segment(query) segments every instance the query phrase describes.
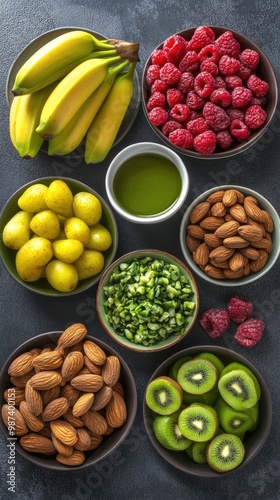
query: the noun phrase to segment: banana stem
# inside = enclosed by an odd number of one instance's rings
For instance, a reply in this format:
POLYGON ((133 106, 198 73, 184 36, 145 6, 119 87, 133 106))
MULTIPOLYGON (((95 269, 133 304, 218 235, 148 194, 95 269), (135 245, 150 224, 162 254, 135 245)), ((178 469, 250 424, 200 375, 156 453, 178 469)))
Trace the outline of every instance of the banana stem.
POLYGON ((94 51, 89 54, 92 54, 92 57, 101 57, 99 58, 105 57, 109 57, 113 56, 118 54, 117 53, 116 49, 112 49, 112 45, 111 48, 111 50, 108 50, 94 51))
POLYGON ((131 62, 137 62, 140 60, 138 55, 139 49, 139 43, 127 42, 123 40, 113 39, 108 39, 107 42, 115 47, 116 51, 121 57, 123 59, 127 59, 131 62))

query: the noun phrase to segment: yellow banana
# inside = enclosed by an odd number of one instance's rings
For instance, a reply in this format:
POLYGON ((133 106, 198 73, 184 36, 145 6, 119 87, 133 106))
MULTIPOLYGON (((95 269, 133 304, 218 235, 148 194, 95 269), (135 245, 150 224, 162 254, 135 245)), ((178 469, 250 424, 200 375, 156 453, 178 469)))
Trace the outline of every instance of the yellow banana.
POLYGON ((31 94, 21 96, 17 96, 13 99, 10 110, 10 135, 11 141, 21 157, 29 159, 35 157, 39 151, 42 144, 43 140, 35 130, 39 122, 42 109, 48 97, 55 87, 55 83, 51 85, 31 94))
POLYGON ((85 153, 85 160, 86 164, 102 162, 109 152, 115 140, 123 119, 128 108, 133 94, 133 76, 136 63, 131 63, 130 68, 126 73, 118 74, 109 93, 99 111, 90 126, 86 136, 85 153))
POLYGON ((116 63, 121 61, 121 57, 117 56, 110 58, 90 59, 80 64, 64 77, 58 84, 47 100, 43 108, 41 115, 40 122, 36 130, 44 139, 49 140, 58 135, 66 126, 86 100, 102 82, 106 76, 109 65, 116 63))
POLYGON ((66 155, 71 152, 79 146, 84 138, 89 127, 92 121, 100 108, 112 86, 117 75, 128 63, 127 59, 118 65, 109 68, 106 77, 96 90, 91 94, 66 126, 61 133, 49 141, 48 146, 48 154, 66 155))
POLYGON ((80 59, 94 54, 95 49, 103 50, 106 49, 113 50, 112 44, 105 41, 98 40, 91 34, 85 31, 77 30, 73 30, 59 36, 47 43, 35 52, 22 66, 16 75, 12 91, 14 95, 20 95, 33 92, 57 80, 62 78, 75 67, 80 59))

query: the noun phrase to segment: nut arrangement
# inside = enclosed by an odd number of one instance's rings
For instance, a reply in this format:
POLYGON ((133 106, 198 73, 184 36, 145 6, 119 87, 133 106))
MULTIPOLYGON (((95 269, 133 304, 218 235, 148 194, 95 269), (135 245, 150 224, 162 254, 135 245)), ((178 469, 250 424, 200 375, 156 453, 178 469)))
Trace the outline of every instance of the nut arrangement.
POLYGON ((67 328, 61 335, 56 346, 39 349, 33 349, 18 356, 10 365, 8 370, 11 386, 5 390, 4 397, 6 402, 2 407, 2 419, 8 429, 13 419, 15 435, 19 437, 19 443, 26 452, 54 456, 59 463, 71 466, 78 466, 83 464, 86 458, 86 452, 96 449, 102 442, 104 438, 125 423, 127 416, 124 388, 120 382, 121 365, 118 357, 114 355, 107 355, 102 348, 93 341, 85 338, 88 330, 82 323, 76 323, 67 328), (13 405, 10 404, 11 393, 13 396, 13 405))
POLYGON ((224 190, 218 190, 209 195, 205 200, 197 204, 190 213, 189 222, 186 228, 186 240, 187 246, 192 255, 193 260, 206 274, 215 279, 236 279, 260 271, 266 264, 273 247, 272 236, 274 225, 271 215, 259 205, 258 200, 253 196, 245 195, 237 189, 228 189, 224 190))

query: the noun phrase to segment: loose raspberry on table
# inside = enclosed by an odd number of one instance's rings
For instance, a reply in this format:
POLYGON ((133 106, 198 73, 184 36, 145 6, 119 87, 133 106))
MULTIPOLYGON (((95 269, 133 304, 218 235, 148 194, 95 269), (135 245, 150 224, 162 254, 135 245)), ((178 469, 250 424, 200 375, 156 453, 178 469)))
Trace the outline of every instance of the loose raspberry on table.
POLYGON ((170 115, 172 119, 178 121, 178 122, 182 122, 186 121, 189 116, 190 112, 190 108, 185 104, 183 104, 177 103, 179 104, 175 104, 170 111, 170 115))
POLYGON ((253 310, 253 304, 249 301, 242 297, 238 296, 234 296, 229 299, 227 308, 230 319, 236 323, 240 324, 244 321, 252 314, 253 310))
POLYGON ((252 73, 252 69, 244 64, 242 62, 240 65, 239 71, 238 69, 237 76, 238 76, 242 79, 241 80, 246 82, 252 73))
POLYGON ((163 134, 167 136, 172 132, 175 130, 182 128, 183 128, 183 125, 177 121, 173 120, 169 120, 163 125, 161 130, 163 134))
POLYGON ((241 142, 247 139, 250 134, 248 127, 243 121, 238 119, 235 119, 231 121, 230 126, 230 131, 231 135, 235 138, 240 142, 241 142))
POLYGON ((160 126, 164 125, 167 121, 169 116, 168 112, 164 109, 160 107, 155 107, 157 108, 153 108, 148 114, 148 117, 151 124, 152 124, 155 126, 160 126))
POLYGON ((203 115, 205 119, 208 124, 213 130, 218 131, 223 130, 228 128, 230 124, 230 119, 224 109, 217 105, 212 103, 213 102, 207 102, 204 107, 203 110, 203 115))
POLYGON ((179 80, 177 84, 177 88, 185 94, 186 94, 191 90, 193 90, 194 84, 194 75, 190 72, 187 71, 182 73, 179 80))
POLYGON ((265 121, 267 117, 267 113, 266 112, 260 105, 256 104, 254 104, 249 107, 246 111, 244 120, 246 125, 251 129, 256 129, 260 127, 265 121))
POLYGON ((194 73, 198 70, 200 61, 199 62, 198 53, 193 50, 189 50, 191 51, 186 52, 185 56, 182 59, 179 64, 179 69, 182 73, 188 71, 192 73, 194 73))
POLYGON ((241 53, 239 57, 239 60, 244 64, 250 68, 254 70, 256 69, 259 63, 260 59, 259 55, 255 50, 249 49, 244 49, 241 53))
POLYGON ((251 347, 253 346, 262 339, 265 327, 265 323, 261 319, 253 317, 246 320, 239 325, 234 336, 235 340, 243 347, 251 347))
POLYGON ((155 91, 156 92, 166 93, 167 91, 170 87, 167 83, 162 81, 163 80, 157 79, 152 85, 150 90, 152 95, 155 91))
POLYGON ((167 58, 163 50, 161 49, 156 49, 152 52, 151 57, 151 63, 157 65, 161 67, 167 62, 168 62, 167 58))
POLYGON ((204 132, 207 130, 209 130, 209 126, 208 125, 203 117, 200 117, 195 119, 187 121, 187 129, 191 132, 193 136, 195 136, 204 132))
POLYGON ((206 131, 201 133, 194 137, 193 146, 196 152, 203 154, 211 154, 215 151, 216 145, 216 135, 212 130, 208 130, 206 131))
POLYGON ((171 108, 176 104, 185 102, 185 97, 183 93, 183 92, 176 88, 171 88, 167 91, 166 96, 166 98, 168 106, 171 108))
POLYGON ((221 55, 227 55, 234 58, 238 58, 240 54, 241 51, 239 42, 236 40, 232 32, 231 31, 227 31, 222 34, 216 39, 216 43, 220 51, 221 55))
POLYGON ((218 145, 223 149, 228 149, 231 145, 233 141, 233 139, 231 135, 228 130, 224 130, 216 133, 216 139, 217 145, 218 145))
POLYGON ((206 71, 210 73, 213 77, 216 77, 218 74, 219 70, 217 64, 212 61, 208 60, 210 59, 206 59, 200 63, 200 70, 201 72, 206 71))
POLYGON ((147 108, 148 110, 152 110, 153 108, 158 107, 164 108, 166 104, 166 95, 160 92, 154 92, 149 98, 147 102, 147 108))
POLYGON ((200 97, 205 98, 209 96, 214 89, 215 85, 215 81, 213 76, 209 73, 207 71, 199 73, 195 78, 194 83, 194 90, 200 97))
POLYGON ((260 78, 253 74, 248 78, 247 83, 248 88, 253 92, 255 96, 260 97, 264 97, 267 93, 268 92, 270 87, 268 83, 260 78))
POLYGON ((175 145, 181 147, 185 149, 189 149, 192 147, 193 143, 193 136, 187 129, 183 128, 182 129, 178 129, 171 132, 168 137, 171 142, 175 145))
POLYGON ((225 79, 226 84, 229 89, 233 89, 236 87, 243 86, 243 85, 242 81, 240 77, 236 75, 232 75, 230 76, 226 76, 225 79))
POLYGON ((235 87, 232 92, 231 96, 232 100, 232 106, 235 108, 242 108, 248 105, 251 101, 253 97, 253 94, 251 90, 245 87, 241 86, 242 87, 235 87))
POLYGON ((228 55, 223 55, 220 59, 218 64, 220 72, 223 74, 221 75, 229 76, 234 74, 237 73, 240 68, 240 61, 228 55))
POLYGON ((160 68, 159 73, 159 77, 168 84, 171 85, 175 85, 179 80, 181 75, 181 71, 172 63, 168 62, 164 66, 160 68))
POLYGON ((186 52, 186 48, 185 39, 179 35, 175 34, 166 39, 163 44, 163 51, 166 56, 167 60, 175 64, 179 63, 184 56, 186 52))
POLYGON ((211 102, 220 106, 225 107, 229 106, 231 102, 231 96, 230 92, 225 89, 219 88, 221 89, 216 89, 210 94, 210 98, 211 102))
POLYGON ((160 72, 160 66, 155 64, 151 64, 148 68, 146 74, 146 82, 149 84, 147 85, 151 85, 159 78, 160 72))
POLYGON ((230 319, 227 310, 217 308, 213 308, 203 312, 200 316, 199 322, 203 329, 204 329, 211 339, 216 339, 222 336, 226 332, 228 328, 230 323, 230 319))
POLYGON ((201 26, 197 28, 196 28, 190 41, 191 45, 191 47, 195 50, 199 50, 210 43, 212 43, 215 39, 215 34, 213 30, 210 27, 206 26, 201 26))
POLYGON ((205 60, 211 61, 215 63, 218 62, 221 56, 220 51, 217 45, 213 43, 205 46, 199 51, 198 56, 200 62, 202 62, 205 60))
POLYGON ((225 80, 222 76, 218 75, 215 79, 215 86, 216 90, 218 88, 222 88, 226 89, 227 86, 225 80))
POLYGON ((191 110, 199 110, 203 108, 206 102, 206 100, 198 95, 194 90, 191 90, 187 95, 186 99, 186 103, 191 110))

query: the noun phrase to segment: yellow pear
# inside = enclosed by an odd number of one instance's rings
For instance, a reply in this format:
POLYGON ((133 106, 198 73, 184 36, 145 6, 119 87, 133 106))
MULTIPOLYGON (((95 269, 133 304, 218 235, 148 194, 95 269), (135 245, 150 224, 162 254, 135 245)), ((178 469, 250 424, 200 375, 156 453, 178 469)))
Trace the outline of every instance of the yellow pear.
POLYGON ((8 247, 12 249, 17 250, 25 243, 30 239, 30 222, 33 216, 34 215, 24 211, 19 211, 10 219, 4 227, 2 236, 4 244, 8 247))
POLYGON ((30 223, 30 227, 33 232, 39 236, 46 238, 51 240, 57 238, 60 232, 60 224, 56 213, 51 210, 47 209, 40 212, 34 215, 30 223))
POLYGON ((90 236, 90 230, 87 224, 82 220, 77 217, 69 217, 71 218, 67 218, 64 224, 64 230, 67 238, 72 239, 78 240, 79 241, 84 245, 85 245, 89 242, 90 236))
POLYGON ((66 217, 70 217, 74 215, 72 206, 73 202, 73 195, 71 190, 66 183, 62 180, 57 179, 51 182, 45 195, 45 200, 48 208, 52 210, 56 213, 62 216, 66 217))
POLYGON ((52 244, 48 239, 40 237, 36 237, 31 239, 24 244, 17 252, 15 262, 17 271, 20 277, 25 281, 31 282, 36 281, 41 277, 44 271, 47 264, 51 259, 53 255, 52 244))
POLYGON ((73 263, 82 253, 84 249, 83 245, 80 241, 73 239, 61 239, 53 242, 53 249, 54 255, 57 259, 67 263, 73 263))
POLYGON ((73 203, 73 207, 74 215, 79 218, 83 220, 88 226, 98 223, 102 215, 102 206, 100 201, 94 194, 87 192, 79 192, 74 196, 73 203))
POLYGON ((108 249, 111 245, 112 243, 112 237, 110 233, 107 228, 105 228, 102 224, 98 223, 90 227, 90 239, 86 246, 86 248, 87 248, 95 250, 104 251, 108 249))
POLYGON ((86 279, 96 275, 103 269, 104 265, 104 258, 103 254, 99 251, 87 249, 85 249, 80 257, 75 261, 73 265, 74 265, 78 272, 79 280, 86 279))
POLYGON ((66 263, 59 260, 51 260, 46 267, 45 272, 46 278, 50 285, 55 289, 61 292, 69 292, 73 291, 76 287, 78 282, 78 272, 72 264, 66 263))
POLYGON ((46 185, 39 183, 30 186, 25 190, 21 196, 18 201, 18 205, 21 209, 26 211, 30 213, 36 213, 40 211, 48 208, 45 199, 45 194, 48 189, 46 185))

